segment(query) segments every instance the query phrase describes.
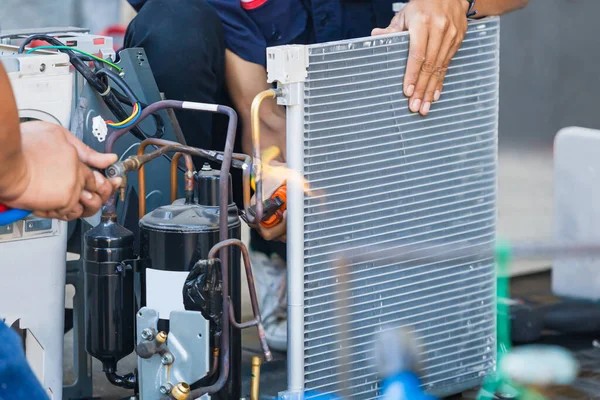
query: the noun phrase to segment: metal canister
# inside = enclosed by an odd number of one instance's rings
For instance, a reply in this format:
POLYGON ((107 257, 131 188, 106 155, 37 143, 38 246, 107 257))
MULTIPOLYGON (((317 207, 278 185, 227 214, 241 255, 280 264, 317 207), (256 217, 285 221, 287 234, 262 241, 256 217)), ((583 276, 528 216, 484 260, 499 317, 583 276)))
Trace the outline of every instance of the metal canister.
POLYGON ((116 365, 119 360, 133 352, 135 340, 134 319, 135 314, 134 299, 134 275, 132 265, 127 262, 134 259, 134 234, 117 223, 113 216, 103 216, 100 224, 86 233, 84 239, 83 263, 85 278, 85 346, 88 353, 102 362, 105 370, 116 370, 116 365))

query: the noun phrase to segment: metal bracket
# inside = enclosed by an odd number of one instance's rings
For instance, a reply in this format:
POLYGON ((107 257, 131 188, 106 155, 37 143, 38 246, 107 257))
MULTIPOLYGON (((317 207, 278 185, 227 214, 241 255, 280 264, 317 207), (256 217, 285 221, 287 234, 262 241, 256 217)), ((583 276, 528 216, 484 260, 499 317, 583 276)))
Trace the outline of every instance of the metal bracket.
POLYGON ((298 45, 275 46, 267 49, 267 67, 268 75, 267 79, 269 83, 277 82, 284 85, 292 83, 297 83, 304 82, 308 75, 307 69, 309 65, 309 56, 307 47, 298 45))
MULTIPOLYGON (((174 359, 172 364, 164 365, 161 361, 161 357, 157 354, 147 359, 138 358, 138 370, 140 397, 141 400, 156 400, 169 398, 168 394, 161 393, 161 388, 173 387, 182 381, 190 385, 204 377, 210 371, 210 336, 209 323, 200 312, 186 311, 173 311, 170 315, 170 330, 167 337, 166 345, 174 359)), ((145 307, 137 313, 137 342, 140 343, 144 340, 141 333, 148 328, 157 330, 158 314, 156 310, 145 307)))

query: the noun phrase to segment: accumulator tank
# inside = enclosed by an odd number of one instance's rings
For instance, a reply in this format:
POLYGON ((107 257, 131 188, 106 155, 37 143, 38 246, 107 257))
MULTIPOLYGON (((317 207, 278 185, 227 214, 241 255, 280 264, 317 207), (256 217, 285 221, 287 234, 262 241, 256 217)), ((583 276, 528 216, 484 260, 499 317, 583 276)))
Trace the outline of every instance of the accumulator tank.
MULTIPOLYGON (((198 203, 187 204, 181 199, 171 205, 160 207, 143 217, 140 223, 140 249, 142 264, 140 269, 138 293, 140 307, 144 306, 157 310, 159 314, 159 330, 169 331, 169 315, 171 311, 184 309, 183 290, 187 277, 197 262, 208 258, 209 250, 219 242, 219 200, 218 196, 219 172, 205 165, 197 176, 198 203)), ((230 335, 231 367, 228 384, 223 390, 221 398, 240 398, 241 337, 238 330, 233 330, 230 335)), ((229 290, 237 321, 241 319, 240 286, 240 251, 232 247, 230 253, 229 290)), ((228 237, 240 239, 241 234, 238 210, 230 195, 229 202, 228 237)), ((215 323, 211 320, 211 333, 213 337, 219 332, 215 323)))

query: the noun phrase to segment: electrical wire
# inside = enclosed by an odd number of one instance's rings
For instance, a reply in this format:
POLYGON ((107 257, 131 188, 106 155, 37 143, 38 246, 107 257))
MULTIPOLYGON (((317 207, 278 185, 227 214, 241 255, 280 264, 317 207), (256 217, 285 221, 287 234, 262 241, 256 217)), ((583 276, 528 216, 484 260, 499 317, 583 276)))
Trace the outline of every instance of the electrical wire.
POLYGON ((77 53, 84 55, 92 59, 103 63, 109 65, 114 68, 121 73, 122 68, 110 61, 94 55, 90 53, 68 46, 63 46, 54 45, 50 46, 40 46, 27 50, 27 55, 38 50, 43 49, 70 50, 77 53))
POLYGON ((106 122, 107 126, 114 128, 120 128, 132 126, 137 120, 139 117, 141 113, 141 107, 139 103, 135 103, 133 107, 132 115, 125 120, 118 123, 108 120, 106 122))
MULTIPOLYGON (((51 36, 42 34, 36 34, 25 39, 18 49, 18 53, 21 54, 25 51, 25 47, 34 40, 42 40, 47 42, 54 46, 60 51, 69 55, 70 62, 73 66, 84 78, 94 90, 101 94, 106 93, 103 99, 106 105, 118 120, 125 120, 130 115, 125 109, 114 93, 109 88, 107 83, 103 80, 101 76, 97 76, 87 63, 82 59, 82 55, 78 53, 72 48, 66 45, 59 40, 51 36)), ((140 140, 144 140, 148 138, 159 138, 163 136, 164 131, 157 128, 155 135, 147 135, 139 126, 134 126, 131 131, 133 135, 140 140)), ((83 55, 87 59, 89 56, 83 55)))
MULTIPOLYGON (((51 36, 43 34, 36 34, 28 37, 23 41, 18 50, 19 55, 25 51, 25 47, 34 40, 42 40, 48 42, 56 49, 69 55, 70 62, 76 70, 80 73, 93 89, 99 93, 109 92, 103 98, 104 102, 117 119, 122 120, 127 119, 130 115, 126 112, 121 103, 133 106, 138 102, 140 106, 137 108, 145 108, 148 106, 131 96, 133 92, 120 76, 112 71, 105 68, 98 69, 97 62, 103 62, 107 60, 92 58, 90 53, 84 54, 76 49, 66 45, 59 40, 51 36), (108 84, 102 77, 110 77, 125 94, 120 93, 113 89, 109 90, 108 84), (85 62, 94 61, 98 71, 105 70, 98 76, 85 62)), ((149 135, 142 130, 139 126, 132 127, 131 132, 137 139, 142 140, 153 138, 162 138, 164 135, 164 122, 160 114, 154 113, 153 116, 156 126, 156 130, 154 135, 149 135)), ((178 164, 179 171, 185 172, 185 168, 178 164)), ((165 154, 164 157, 171 163, 171 157, 165 154)), ((130 124, 135 125, 133 119, 130 124)))

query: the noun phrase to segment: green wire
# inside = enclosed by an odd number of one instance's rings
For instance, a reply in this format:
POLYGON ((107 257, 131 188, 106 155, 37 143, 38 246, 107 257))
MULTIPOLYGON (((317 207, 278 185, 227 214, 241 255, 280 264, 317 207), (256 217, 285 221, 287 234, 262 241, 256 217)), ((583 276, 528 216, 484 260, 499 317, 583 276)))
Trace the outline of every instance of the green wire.
POLYGON ((122 69, 119 66, 109 61, 96 56, 90 53, 68 46, 37 46, 39 47, 32 48, 27 51, 27 54, 37 51, 35 50, 46 49, 69 50, 85 55, 110 66, 114 68, 121 73, 122 69))

